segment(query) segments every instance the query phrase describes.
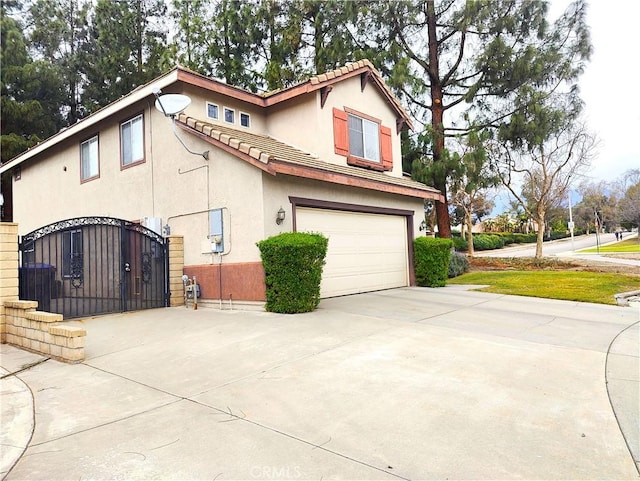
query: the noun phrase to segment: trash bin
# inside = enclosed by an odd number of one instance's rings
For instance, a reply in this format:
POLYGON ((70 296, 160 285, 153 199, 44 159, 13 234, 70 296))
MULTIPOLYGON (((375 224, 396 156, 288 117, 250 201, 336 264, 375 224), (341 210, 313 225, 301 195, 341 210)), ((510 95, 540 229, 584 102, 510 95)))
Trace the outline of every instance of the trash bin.
POLYGON ((55 287, 55 275, 56 267, 52 265, 43 263, 30 263, 19 268, 19 296, 21 300, 33 300, 38 301, 38 310, 45 311, 50 311, 51 304, 52 292, 55 287))

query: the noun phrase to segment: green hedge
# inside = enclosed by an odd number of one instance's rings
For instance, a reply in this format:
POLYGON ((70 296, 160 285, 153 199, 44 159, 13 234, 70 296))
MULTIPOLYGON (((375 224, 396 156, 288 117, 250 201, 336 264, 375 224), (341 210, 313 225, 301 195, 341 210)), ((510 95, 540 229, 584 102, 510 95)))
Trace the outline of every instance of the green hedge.
POLYGON ((444 238, 420 237, 414 240, 414 262, 416 281, 417 285, 427 287, 441 287, 445 285, 448 276, 449 262, 451 254, 452 240, 444 238))
POLYGON ((267 311, 281 313, 299 313, 312 311, 318 306, 320 298, 320 284, 329 240, 321 234, 309 233, 283 233, 256 243, 260 251, 265 274, 266 292, 266 303, 265 307, 267 311))
MULTIPOLYGON (((535 243, 537 234, 533 233, 532 234, 510 233, 494 233, 488 234, 481 233, 477 234, 473 234, 474 250, 478 251, 498 249, 510 244, 514 244, 535 243)), ((459 237, 453 237, 454 246, 457 251, 467 251, 468 249, 467 241, 459 237)))

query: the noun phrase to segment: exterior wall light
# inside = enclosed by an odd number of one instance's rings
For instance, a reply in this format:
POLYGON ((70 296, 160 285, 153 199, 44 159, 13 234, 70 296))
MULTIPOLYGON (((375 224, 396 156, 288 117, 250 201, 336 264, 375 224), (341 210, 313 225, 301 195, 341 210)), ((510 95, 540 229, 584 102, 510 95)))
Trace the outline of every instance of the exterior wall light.
POLYGON ((280 225, 285 219, 286 214, 283 208, 282 207, 278 210, 276 218, 276 224, 280 225))

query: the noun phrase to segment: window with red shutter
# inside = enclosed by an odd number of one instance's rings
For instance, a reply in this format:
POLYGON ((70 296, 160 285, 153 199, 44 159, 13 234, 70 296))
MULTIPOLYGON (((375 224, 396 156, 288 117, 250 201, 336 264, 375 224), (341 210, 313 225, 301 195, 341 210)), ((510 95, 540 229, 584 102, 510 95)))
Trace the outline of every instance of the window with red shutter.
POLYGON ((339 155, 345 156, 349 155, 348 123, 348 118, 346 112, 333 108, 333 118, 334 140, 335 153, 339 155))
POLYGON ((382 163, 384 170, 392 170, 393 166, 392 145, 391 129, 387 127, 380 125, 380 138, 382 163))
POLYGON ((348 109, 344 111, 334 108, 333 113, 334 143, 335 153, 347 157, 347 164, 382 171, 392 170, 393 164, 391 129, 381 125, 379 120, 373 118, 348 109))

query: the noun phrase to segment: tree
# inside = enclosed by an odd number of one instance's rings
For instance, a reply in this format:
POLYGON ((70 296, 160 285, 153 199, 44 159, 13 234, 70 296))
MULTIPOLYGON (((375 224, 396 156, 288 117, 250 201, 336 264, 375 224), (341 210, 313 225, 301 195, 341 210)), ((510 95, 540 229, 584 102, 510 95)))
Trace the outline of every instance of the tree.
POLYGON ((356 35, 367 36, 366 24, 362 21, 364 16, 368 14, 368 2, 360 0, 345 1, 333 0, 299 0, 293 5, 302 12, 302 47, 300 53, 302 63, 307 66, 308 73, 319 74, 332 70, 355 60, 362 58, 364 54, 360 49, 356 35))
MULTIPOLYGON (((452 135, 467 134, 477 126, 498 126, 500 120, 514 113, 515 100, 520 99, 525 106, 526 91, 532 88, 549 93, 563 85, 572 85, 582 71, 583 63, 589 57, 591 49, 585 20, 586 10, 585 1, 579 0, 551 26, 546 20, 547 2, 516 2, 512 0, 497 0, 490 2, 471 1, 463 2, 427 0, 387 1, 378 9, 379 27, 390 26, 379 35, 388 34, 394 45, 381 60, 390 82, 410 106, 415 117, 431 130, 433 164, 446 163, 445 142, 452 135)), ((446 197, 448 177, 453 174, 449 165, 421 172, 429 177, 417 179, 435 185, 446 197)), ((436 205, 440 236, 451 237, 447 201, 436 205)))
MULTIPOLYGON (((60 109, 64 99, 63 89, 58 68, 45 61, 34 61, 29 54, 23 28, 20 22, 8 16, 7 7, 3 2, 0 8, 0 32, 1 36, 0 59, 2 66, 0 73, 0 88, 2 112, 1 119, 1 159, 3 163, 44 139, 56 133, 64 124, 60 109)), ((13 4, 14 9, 19 4, 13 4)))
POLYGON ((173 0, 171 14, 177 27, 170 49, 170 56, 183 66, 205 75, 215 77, 235 86, 255 92, 263 83, 260 73, 256 71, 257 53, 256 39, 260 37, 256 13, 259 4, 257 0, 173 0))
POLYGON ((624 196, 620 201, 619 205, 620 213, 622 220, 636 226, 638 229, 638 242, 640 242, 640 182, 639 182, 629 187, 624 196))
POLYGON ((559 113, 553 109, 543 114, 541 110, 536 109, 537 116, 525 124, 532 129, 529 133, 528 141, 521 144, 519 138, 497 142, 493 158, 503 183, 529 216, 537 223, 538 231, 535 258, 541 258, 544 235, 548 212, 565 199, 572 178, 588 166, 596 145, 596 139, 580 124, 558 120, 550 121, 549 116, 554 117, 559 113))
POLYGON ((89 55, 92 61, 86 64, 87 85, 83 95, 83 102, 87 109, 91 112, 117 99, 159 75, 163 69, 166 53, 166 40, 167 30, 163 25, 167 7, 163 0, 123 0, 116 2, 109 0, 97 0, 91 21, 89 55))
POLYGON ((613 183, 604 181, 597 182, 585 182, 580 185, 579 190, 582 198, 576 207, 577 218, 583 222, 588 229, 595 226, 595 216, 597 212, 600 225, 614 227, 619 223, 618 204, 618 199, 619 195, 613 183))
POLYGON ((178 27, 171 49, 171 55, 184 65, 203 74, 218 77, 231 84, 253 91, 286 87, 316 73, 322 73, 362 57, 353 32, 366 11, 368 3, 360 0, 347 2, 332 0, 172 0, 172 15, 178 27))
POLYGON ((89 61, 86 55, 88 36, 88 25, 87 20, 89 5, 85 0, 36 0, 30 5, 28 17, 31 25, 29 37, 31 49, 39 56, 58 67, 65 89, 65 96, 63 114, 67 125, 73 124, 87 113, 81 104, 81 93, 84 87, 84 81, 82 77, 83 66, 89 61))
POLYGON ((494 187, 500 182, 499 177, 492 170, 483 143, 489 138, 486 131, 480 133, 473 131, 464 138, 465 144, 461 146, 463 150, 462 155, 454 155, 456 166, 454 174, 450 176, 451 182, 450 186, 451 198, 451 203, 462 210, 463 224, 466 228, 468 247, 467 251, 470 256, 474 256, 473 236, 472 231, 474 214, 484 214, 492 209, 492 204, 486 197, 487 189, 494 187))

